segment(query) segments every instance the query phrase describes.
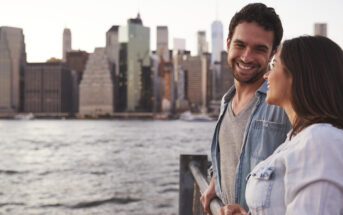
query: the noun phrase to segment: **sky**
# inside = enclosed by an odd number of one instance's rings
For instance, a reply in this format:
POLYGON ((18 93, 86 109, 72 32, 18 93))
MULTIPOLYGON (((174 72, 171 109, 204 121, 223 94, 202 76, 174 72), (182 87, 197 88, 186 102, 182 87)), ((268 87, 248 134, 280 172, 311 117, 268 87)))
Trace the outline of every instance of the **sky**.
MULTIPOLYGON (((215 20, 220 20, 224 27, 224 40, 227 34, 229 22, 234 14, 247 4, 256 1, 244 0, 57 0, 0 0, 1 9, 0 16, 0 26, 8 26, 22 28, 24 33, 27 57, 27 62, 44 62, 51 57, 62 58, 62 36, 64 27, 70 28, 72 35, 72 49, 93 52, 95 47, 105 47, 105 35, 112 25, 125 26, 128 18, 135 18, 139 11, 144 25, 150 28, 150 45, 152 51, 156 48, 156 27, 160 25, 168 25, 169 35, 169 49, 173 48, 173 38, 186 38, 186 49, 191 50, 192 55, 196 55, 196 39, 197 31, 204 30, 210 47, 211 23, 215 20)), ((284 39, 288 39, 302 35, 313 35, 314 29, 314 23, 328 23, 328 36, 343 48, 343 0, 262 0, 267 6, 274 7, 282 20, 284 31, 284 39)))

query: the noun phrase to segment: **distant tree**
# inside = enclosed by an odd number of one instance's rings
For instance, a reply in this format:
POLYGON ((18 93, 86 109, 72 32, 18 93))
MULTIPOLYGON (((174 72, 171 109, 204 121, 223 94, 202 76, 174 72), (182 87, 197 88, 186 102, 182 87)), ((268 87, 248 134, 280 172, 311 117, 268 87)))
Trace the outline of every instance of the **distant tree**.
POLYGON ((52 57, 48 59, 47 62, 62 62, 62 60, 54 57, 52 57))

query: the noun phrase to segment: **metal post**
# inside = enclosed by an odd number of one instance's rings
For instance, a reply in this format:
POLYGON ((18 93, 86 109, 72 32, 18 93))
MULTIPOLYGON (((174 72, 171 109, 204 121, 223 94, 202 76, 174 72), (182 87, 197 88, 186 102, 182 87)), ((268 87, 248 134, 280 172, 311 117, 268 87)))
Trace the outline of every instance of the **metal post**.
POLYGON ((192 174, 189 168, 189 163, 192 161, 196 162, 199 168, 199 172, 200 172, 204 175, 206 174, 207 170, 207 155, 180 155, 180 179, 179 183, 180 187, 179 196, 179 215, 192 215, 193 213, 192 209, 193 207, 193 202, 194 184, 195 182, 192 174))
MULTIPOLYGON (((189 164, 189 168, 191 171, 192 175, 193 175, 197 185, 199 186, 201 194, 202 193, 204 193, 208 186, 208 183, 204 175, 201 171, 201 168, 199 168, 199 164, 197 162, 191 161, 189 164)), ((221 210, 219 209, 224 206, 221 200, 217 198, 214 198, 210 203, 210 207, 212 214, 219 214, 217 213, 221 210)))

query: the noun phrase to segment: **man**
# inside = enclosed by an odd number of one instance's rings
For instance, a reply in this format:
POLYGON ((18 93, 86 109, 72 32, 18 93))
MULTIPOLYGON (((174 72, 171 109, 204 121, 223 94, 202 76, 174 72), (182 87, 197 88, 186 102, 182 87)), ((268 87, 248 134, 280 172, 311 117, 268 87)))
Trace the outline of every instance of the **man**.
POLYGON ((246 6, 234 15, 230 23, 227 41, 228 61, 229 67, 234 77, 234 85, 223 97, 220 116, 214 134, 211 150, 213 174, 208 188, 200 198, 206 212, 210 213, 209 204, 214 197, 218 197, 226 204, 238 203, 247 209, 245 198, 246 177, 256 164, 267 157, 284 141, 291 126, 283 109, 276 106, 267 105, 265 101, 267 85, 264 81, 263 76, 267 71, 269 63, 276 52, 282 38, 283 32, 281 21, 273 8, 269 8, 261 3, 254 3, 246 6))

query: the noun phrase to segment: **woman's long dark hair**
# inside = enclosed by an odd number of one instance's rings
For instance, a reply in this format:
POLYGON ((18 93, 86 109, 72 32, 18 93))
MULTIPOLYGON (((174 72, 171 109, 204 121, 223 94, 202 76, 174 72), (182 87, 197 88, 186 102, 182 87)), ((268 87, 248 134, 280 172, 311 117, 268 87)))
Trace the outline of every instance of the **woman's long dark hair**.
POLYGON ((302 36, 284 42, 282 47, 280 56, 287 73, 291 74, 292 78, 292 87, 291 91, 292 103, 293 108, 297 116, 293 125, 293 130, 290 137, 294 136, 307 127, 316 123, 329 123, 338 128, 343 129, 343 51, 336 43, 326 37, 318 36, 302 36))

